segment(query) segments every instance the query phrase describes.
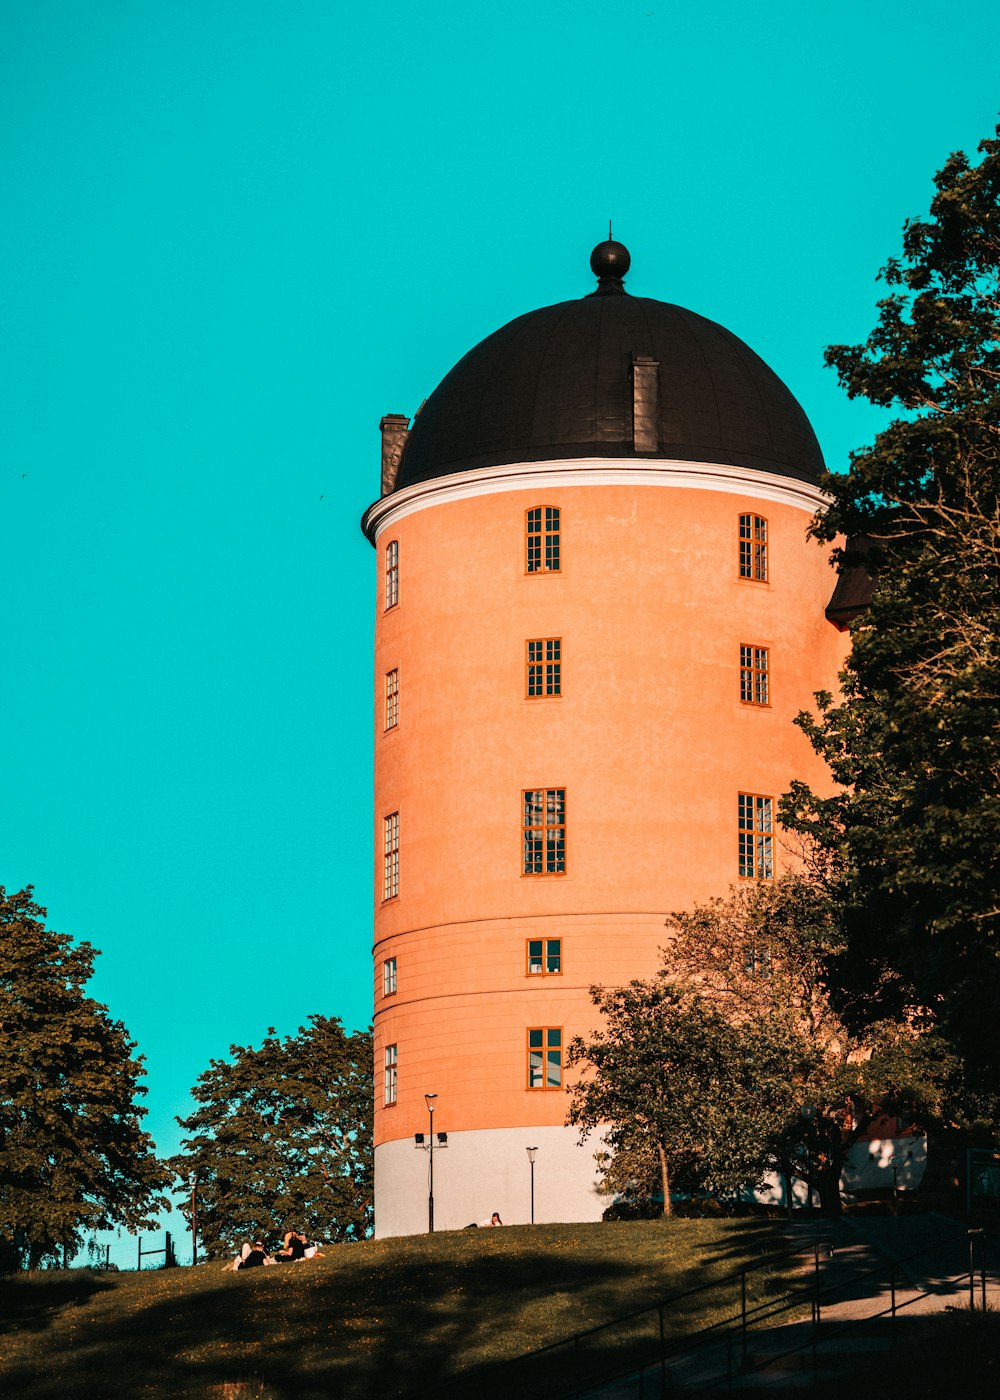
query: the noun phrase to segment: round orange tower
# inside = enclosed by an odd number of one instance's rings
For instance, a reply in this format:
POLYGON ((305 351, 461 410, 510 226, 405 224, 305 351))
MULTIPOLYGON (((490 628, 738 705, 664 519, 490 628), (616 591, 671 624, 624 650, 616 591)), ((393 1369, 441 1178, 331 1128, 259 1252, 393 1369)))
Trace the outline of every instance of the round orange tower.
POLYGON ((427 1094, 433 1094, 435 1226, 456 1229, 498 1211, 505 1222, 529 1220, 547 1221, 599 1219, 606 1202, 595 1191, 594 1150, 565 1125, 567 1042, 595 1025, 588 987, 651 975, 658 965, 666 913, 725 892, 738 879, 771 879, 792 861, 774 821, 777 800, 796 776, 821 787, 829 779, 791 718, 822 688, 834 689, 846 642, 823 614, 835 581, 824 549, 805 536, 818 503, 822 454, 802 409, 774 373, 731 332, 683 308, 626 293, 627 250, 607 241, 591 257, 597 291, 517 318, 475 347, 446 377, 410 425, 398 414, 383 419, 383 491, 362 522, 378 553, 375 713, 375 886, 376 1234, 416 1233, 428 1227, 427 1094))

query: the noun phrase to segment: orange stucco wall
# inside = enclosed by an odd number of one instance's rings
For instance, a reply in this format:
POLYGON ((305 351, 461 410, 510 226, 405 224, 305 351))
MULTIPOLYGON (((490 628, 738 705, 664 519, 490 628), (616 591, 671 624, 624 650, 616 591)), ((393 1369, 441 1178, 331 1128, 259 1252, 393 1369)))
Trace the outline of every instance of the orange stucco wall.
MULTIPOLYGON (((648 975, 657 967, 666 912, 725 891, 737 878, 737 793, 744 791, 779 796, 796 776, 823 788, 829 779, 791 718, 822 688, 834 689, 847 642, 822 615, 835 581, 824 548, 804 539, 809 514, 800 508, 717 490, 643 485, 638 467, 636 485, 585 485, 506 491, 438 502, 385 525, 379 539, 375 682, 375 850, 376 1143, 426 1129, 425 1091, 440 1093, 437 1127, 452 1130, 564 1122, 565 1094, 526 1089, 526 1027, 563 1026, 565 1041, 593 1025, 588 986, 648 975), (520 796, 529 787, 564 787, 567 801, 567 870, 561 877, 521 874, 520 796), (524 512, 537 504, 561 508, 562 568, 558 574, 525 574, 524 512), (563 695, 559 698, 525 698, 525 641, 546 636, 563 639, 563 695), (763 585, 738 578, 737 519, 742 510, 765 515, 769 523, 770 581, 763 585), (739 702, 740 643, 770 647, 772 704, 766 710, 739 702), (400 814, 400 894, 382 903, 382 821, 394 810, 400 814), (562 938, 564 971, 561 977, 526 976, 525 941, 529 936, 562 938), (399 602, 384 611, 384 551, 389 540, 399 540, 399 602), (382 1049, 393 1042, 399 1053, 397 1105, 382 1107, 382 1049), (384 733, 384 675, 399 670, 399 724, 384 733), (382 963, 397 957, 398 991, 382 998, 382 963)), ((779 871, 794 861, 778 835, 775 863, 779 871)))

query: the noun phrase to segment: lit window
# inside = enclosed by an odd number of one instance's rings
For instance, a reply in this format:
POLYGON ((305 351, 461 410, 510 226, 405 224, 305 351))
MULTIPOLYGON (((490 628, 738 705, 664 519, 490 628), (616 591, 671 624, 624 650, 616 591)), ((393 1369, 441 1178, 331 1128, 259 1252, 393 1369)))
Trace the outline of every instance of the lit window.
POLYGON ((395 994, 397 990, 397 961, 395 957, 384 960, 383 967, 383 996, 389 996, 395 994))
POLYGON ((387 545, 385 557, 385 608, 388 610, 397 604, 399 589, 399 554, 398 541, 392 541, 387 545))
POLYGON ((536 875, 547 874, 560 874, 565 872, 566 833, 566 812, 565 789, 525 790, 522 795, 523 861, 523 873, 536 875))
POLYGON ((385 1060, 384 1077, 384 1103, 387 1107, 397 1103, 397 1044, 386 1045, 384 1054, 385 1060))
POLYGON ((740 698, 742 703, 763 706, 769 706, 769 648, 746 645, 740 645, 740 698))
POLYGON ((556 696, 561 695, 561 638, 530 640, 526 642, 527 697, 556 696))
POLYGON ((527 944, 527 975, 556 975, 562 973, 561 958, 561 939, 528 939, 527 944))
POLYGON ((765 583, 768 579, 768 563, 767 520, 760 516, 748 513, 739 515, 739 577, 765 583))
POLYGON ((541 506, 527 510, 526 518, 526 572, 554 572, 560 570, 560 508, 541 506))
POLYGON ((738 795, 739 813, 739 875, 744 878, 773 879, 773 799, 769 796, 741 793, 738 795))
POLYGON ((532 1089, 560 1089, 562 1085, 562 1028, 545 1027, 528 1029, 527 1068, 527 1088, 532 1089))
POLYGON ((398 669, 394 668, 385 674, 385 712, 384 727, 387 731, 398 724, 399 684, 398 669))
POLYGON ((384 818, 384 868, 383 899, 387 900, 398 895, 399 887, 399 815, 397 811, 384 818))

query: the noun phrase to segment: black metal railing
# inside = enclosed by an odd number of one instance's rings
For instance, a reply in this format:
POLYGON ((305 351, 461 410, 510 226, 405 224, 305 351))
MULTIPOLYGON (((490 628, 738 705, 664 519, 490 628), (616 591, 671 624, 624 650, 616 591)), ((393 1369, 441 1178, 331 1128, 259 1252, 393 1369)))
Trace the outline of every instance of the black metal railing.
MULTIPOLYGON (((821 1345, 861 1331, 868 1323, 887 1318, 892 1320, 906 1309, 929 1297, 951 1294, 968 1283, 970 1310, 976 1310, 977 1282, 982 1312, 986 1310, 986 1265, 982 1255, 977 1266, 973 1257, 973 1235, 982 1235, 982 1231, 970 1231, 970 1266, 968 1272, 952 1274, 925 1289, 911 1283, 911 1296, 900 1302, 898 1295, 899 1277, 904 1268, 942 1249, 944 1241, 940 1238, 901 1258, 881 1259, 866 1267, 848 1262, 846 1274, 830 1283, 822 1283, 820 1246, 814 1246, 812 1278, 798 1297, 793 1290, 788 1297, 741 1313, 665 1347, 659 1357, 604 1375, 596 1386, 590 1381, 551 1392, 552 1400, 586 1400, 601 1388, 616 1381, 633 1380, 634 1400, 667 1397, 679 1390, 694 1394, 699 1390, 733 1390, 741 1377, 756 1375, 797 1356, 810 1355, 813 1384, 818 1378, 821 1345), (749 1355, 749 1329, 753 1324, 800 1312, 808 1301, 810 1314, 805 1339, 756 1359, 749 1355), (824 1320, 823 1310, 837 1295, 884 1274, 888 1262, 889 1305, 859 1317, 838 1321, 824 1320), (682 1362, 690 1370, 702 1354, 720 1344, 725 1347, 706 1376, 681 1380, 674 1372, 682 1362)), ((832 1248, 825 1257, 833 1259, 832 1248)))
POLYGON ((888 1258, 863 1266, 838 1255, 839 1277, 828 1281, 825 1271, 835 1252, 827 1238, 767 1256, 746 1267, 687 1290, 678 1291, 645 1308, 635 1310, 522 1355, 463 1375, 455 1383, 464 1395, 473 1383, 480 1400, 505 1393, 556 1400, 585 1400, 613 1382, 630 1382, 635 1400, 666 1397, 678 1390, 734 1388, 739 1378, 760 1372, 800 1354, 811 1354, 814 1381, 818 1371, 821 1341, 842 1337, 879 1318, 893 1318, 922 1299, 968 1287, 970 1309, 976 1308, 977 1283, 982 1309, 986 1311, 986 1268, 982 1253, 982 1231, 969 1231, 969 1269, 925 1288, 911 1284, 912 1296, 899 1301, 900 1282, 905 1269, 948 1245, 942 1237, 899 1259, 888 1258), (734 1296, 735 1308, 721 1319, 692 1333, 670 1336, 670 1316, 693 1299, 712 1292, 734 1296), (888 1286, 889 1306, 843 1322, 824 1318, 824 1311, 840 1296, 877 1279, 882 1281, 874 1300, 881 1302, 888 1286), (806 1320, 804 1339, 761 1358, 750 1355, 751 1332, 780 1319, 796 1320, 806 1320), (756 1300, 751 1297, 756 1274, 779 1269, 793 1259, 810 1262, 809 1271, 782 1293, 756 1300), (980 1247, 979 1264, 973 1256, 977 1236, 980 1247), (701 1364, 704 1373, 700 1379, 690 1374, 701 1364), (682 1365, 688 1374, 682 1382, 678 1373, 682 1365))
POLYGON ((677 1290, 658 1301, 506 1361, 492 1364, 455 1380, 457 1393, 467 1394, 471 1382, 483 1400, 496 1388, 496 1393, 551 1397, 576 1393, 585 1375, 587 1388, 644 1368, 648 1356, 658 1365, 679 1348, 696 1346, 701 1338, 718 1341, 735 1317, 744 1336, 752 1325, 766 1317, 787 1295, 787 1288, 777 1298, 753 1299, 751 1295, 758 1276, 811 1255, 818 1270, 820 1256, 830 1252, 829 1240, 821 1240, 805 1248, 801 1245, 768 1255, 743 1268, 685 1290, 677 1290), (736 1312, 711 1325, 680 1337, 670 1335, 672 1315, 692 1301, 714 1293, 720 1294, 720 1306, 739 1299, 736 1312), (574 1389, 564 1390, 570 1378, 574 1389))

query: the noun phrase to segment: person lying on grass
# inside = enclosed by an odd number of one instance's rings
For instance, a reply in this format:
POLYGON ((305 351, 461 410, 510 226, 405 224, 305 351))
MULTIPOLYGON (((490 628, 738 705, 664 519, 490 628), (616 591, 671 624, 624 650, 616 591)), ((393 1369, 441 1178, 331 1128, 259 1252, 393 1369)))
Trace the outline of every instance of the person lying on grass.
POLYGON ((305 1236, 299 1232, 289 1231, 285 1235, 283 1248, 276 1250, 273 1255, 268 1254, 262 1241, 258 1239, 251 1243, 244 1244, 241 1253, 224 1267, 224 1271, 236 1271, 246 1268, 289 1262, 295 1262, 324 1256, 318 1245, 308 1245, 305 1236))
POLYGON ((240 1253, 225 1266, 225 1271, 236 1271, 275 1263, 274 1258, 267 1254, 263 1243, 260 1239, 256 1239, 251 1243, 245 1243, 240 1253))

